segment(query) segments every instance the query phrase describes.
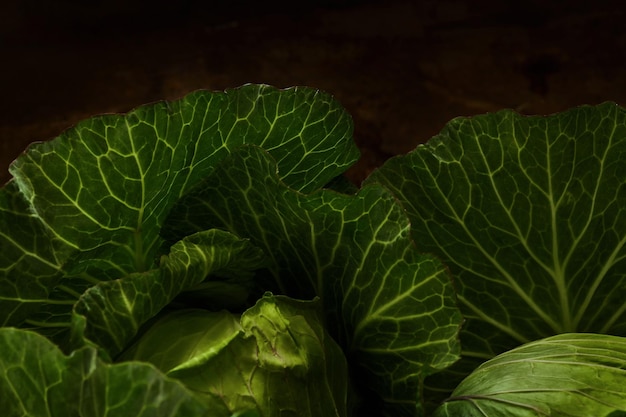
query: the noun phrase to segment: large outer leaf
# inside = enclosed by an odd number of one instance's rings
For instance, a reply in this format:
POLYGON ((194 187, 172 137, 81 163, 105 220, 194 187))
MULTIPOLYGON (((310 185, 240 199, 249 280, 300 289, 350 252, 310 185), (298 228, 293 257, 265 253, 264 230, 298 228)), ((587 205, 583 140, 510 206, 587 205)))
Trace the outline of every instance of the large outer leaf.
POLYGON ((329 336, 320 321, 318 301, 301 301, 267 294, 239 318, 227 312, 209 312, 205 310, 182 310, 166 315, 154 323, 129 351, 123 355, 123 359, 134 359, 149 362, 195 391, 222 400, 227 409, 234 412, 256 408, 263 416, 344 417, 348 415, 347 392, 348 387, 347 364, 341 349, 329 336))
POLYGON ((456 388, 452 396, 435 412, 434 417, 506 417, 510 416, 525 417, 547 416, 594 417, 626 415, 626 338, 594 334, 563 334, 527 344, 502 354, 480 366, 456 388))
POLYGON ((351 137, 352 126, 350 117, 331 97, 316 90, 304 88, 278 90, 267 86, 249 85, 223 93, 200 91, 173 102, 162 102, 137 108, 125 115, 106 115, 85 120, 52 141, 34 145, 11 166, 11 173, 34 211, 59 238, 84 252, 73 264, 73 273, 88 270, 96 278, 121 276, 150 269, 160 244, 159 228, 173 203, 200 179, 212 171, 215 164, 233 149, 250 142, 263 147, 277 159, 282 179, 295 189, 312 190, 321 186, 354 162, 358 154, 351 137))
POLYGON ((273 274, 281 293, 303 298, 319 295, 327 313, 326 322, 332 333, 349 352, 349 356, 362 373, 359 382, 376 392, 387 404, 386 412, 392 415, 413 415, 419 396, 420 381, 426 375, 446 367, 456 360, 458 352, 457 336, 460 320, 448 274, 440 262, 429 256, 418 254, 409 236, 409 223, 401 208, 387 191, 378 186, 365 187, 353 196, 326 190, 307 195, 294 191, 280 182, 276 174, 276 166, 270 155, 257 147, 245 147, 234 153, 221 164, 214 173, 174 209, 165 229, 171 238, 212 227, 223 227, 239 235, 248 237, 274 260, 273 274))
POLYGON ((38 334, 12 328, 0 328, 0 408, 4 416, 19 417, 72 417, 85 416, 102 417, 115 415, 119 416, 164 417, 202 417, 207 416, 226 417, 231 414, 216 401, 210 406, 178 382, 166 377, 150 364, 134 362, 113 365, 105 364, 97 358, 95 350, 87 348, 74 352, 71 356, 66 356, 51 342, 38 334))
POLYGON ((434 253, 443 259, 454 275, 462 311, 468 320, 462 335, 464 355, 482 360, 526 342, 562 332, 591 332, 626 335, 626 306, 624 302, 626 243, 626 172, 624 165, 626 153, 626 112, 612 103, 594 107, 582 107, 549 117, 523 117, 511 111, 452 120, 440 134, 405 156, 393 158, 366 181, 382 183, 392 191, 402 203, 411 219, 412 234, 421 251, 434 253))

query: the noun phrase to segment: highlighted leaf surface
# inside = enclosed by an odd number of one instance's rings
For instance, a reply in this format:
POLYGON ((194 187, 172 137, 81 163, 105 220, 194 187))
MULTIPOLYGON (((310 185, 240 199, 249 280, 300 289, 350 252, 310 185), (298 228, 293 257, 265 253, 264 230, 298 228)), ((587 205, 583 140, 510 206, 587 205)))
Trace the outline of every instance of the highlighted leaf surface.
POLYGON ((212 312, 196 309, 181 310, 166 314, 150 326, 146 333, 123 355, 124 359, 147 361, 181 381, 189 388, 213 401, 218 401, 232 413, 248 410, 257 410, 262 416, 295 415, 306 417, 330 416, 347 417, 348 377, 347 363, 342 351, 322 326, 319 313, 319 301, 302 301, 266 294, 254 306, 243 313, 239 319, 228 312, 212 312))
POLYGON ((455 416, 478 417, 515 416, 522 417, 555 416, 585 417, 589 416, 604 417, 626 414, 626 339, 619 337, 594 334, 562 334, 527 344, 505 353, 483 364, 461 383, 442 407, 435 412, 434 417, 451 417, 455 416))

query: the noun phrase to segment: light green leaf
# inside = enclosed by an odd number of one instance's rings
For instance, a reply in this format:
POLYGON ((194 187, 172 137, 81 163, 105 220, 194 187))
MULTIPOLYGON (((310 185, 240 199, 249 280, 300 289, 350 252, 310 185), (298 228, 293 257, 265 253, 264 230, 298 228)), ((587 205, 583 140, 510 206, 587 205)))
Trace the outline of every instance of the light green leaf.
POLYGON ((626 307, 624 303, 626 246, 626 172, 623 168, 626 151, 626 110, 607 102, 595 107, 585 106, 547 117, 523 117, 509 110, 471 118, 459 118, 450 122, 441 133, 409 154, 391 160, 371 175, 367 183, 379 183, 390 189, 403 205, 411 220, 412 234, 420 251, 436 254, 451 268, 458 291, 461 310, 467 319, 462 336, 465 361, 458 368, 462 376, 479 362, 526 342, 563 332, 592 332, 626 335, 626 307))
POLYGON ((227 312, 209 312, 205 310, 182 310, 167 314, 151 325, 135 345, 122 355, 122 359, 135 359, 152 363, 196 392, 220 399, 231 413, 254 409, 264 416, 347 416, 347 365, 341 349, 328 335, 321 325, 317 302, 299 301, 267 294, 255 306, 243 313, 240 319, 227 312))
POLYGON ((626 412, 626 338, 594 334, 562 334, 527 344, 502 354, 484 363, 460 384, 449 399, 437 410, 433 417, 465 416, 470 417, 534 417, 539 416, 604 417, 621 415, 626 412))
POLYGON ((167 311, 156 317, 156 320, 146 324, 146 329, 135 342, 118 357, 117 361, 138 360, 150 362, 166 373, 176 372, 182 369, 189 369, 204 363, 216 355, 234 339, 238 337, 242 331, 239 317, 225 310, 217 311, 209 311, 205 309, 187 309, 167 311))
POLYGON ((94 349, 84 348, 67 357, 47 339, 33 332, 11 328, 0 328, 0 405, 3 415, 14 417, 75 417, 84 416, 103 417, 107 416, 176 417, 226 417, 231 415, 224 408, 218 409, 219 403, 209 405, 177 381, 166 377, 150 364, 131 362, 113 365, 107 364, 98 359, 94 349))
POLYGON ((409 236, 409 221, 391 194, 379 186, 365 187, 355 195, 346 195, 325 189, 307 196, 282 184, 276 174, 276 166, 271 156, 258 147, 243 147, 222 162, 213 174, 176 206, 164 230, 168 237, 173 238, 213 227, 222 227, 239 235, 248 237, 273 259, 272 271, 275 290, 301 299, 319 295, 327 313, 326 323, 332 334, 347 351, 359 373, 358 382, 375 392, 386 404, 386 413, 393 415, 413 415, 420 401, 419 392, 422 378, 453 363, 459 352, 457 334, 461 319, 458 313, 450 280, 444 266, 432 257, 419 254, 409 236))

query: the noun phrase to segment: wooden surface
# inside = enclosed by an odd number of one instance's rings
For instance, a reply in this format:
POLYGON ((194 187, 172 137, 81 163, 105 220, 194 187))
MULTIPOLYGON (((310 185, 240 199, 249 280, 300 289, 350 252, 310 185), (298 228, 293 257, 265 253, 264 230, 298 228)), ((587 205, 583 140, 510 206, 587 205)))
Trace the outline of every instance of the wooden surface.
POLYGON ((219 90, 251 82, 278 86, 307 85, 333 93, 355 118, 355 139, 364 153, 361 161, 348 174, 357 182, 391 155, 407 152, 437 133, 450 118, 512 108, 528 114, 547 114, 585 103, 593 104, 609 100, 626 105, 626 9, 618 2, 570 2, 434 1, 384 1, 268 2, 236 1, 215 11, 200 1, 173 2, 136 0, 86 3, 73 0, 57 2, 12 0, 0 7, 0 49, 3 58, 0 67, 0 184, 10 178, 6 167, 32 141, 48 140, 80 120, 99 113, 124 112, 145 103, 163 99, 176 99, 195 89, 219 90))

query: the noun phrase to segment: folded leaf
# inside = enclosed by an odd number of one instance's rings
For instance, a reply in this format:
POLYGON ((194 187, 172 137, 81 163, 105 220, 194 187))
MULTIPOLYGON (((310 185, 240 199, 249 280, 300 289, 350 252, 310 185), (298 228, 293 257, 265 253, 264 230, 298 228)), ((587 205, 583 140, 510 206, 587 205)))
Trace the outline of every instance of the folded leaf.
POLYGON ((447 367, 458 358, 457 334, 461 320, 456 307, 452 286, 446 270, 434 257, 419 254, 409 236, 409 221, 391 194, 379 186, 364 187, 355 195, 345 195, 326 189, 307 195, 291 189, 281 182, 276 174, 276 164, 268 153, 257 147, 243 147, 224 160, 211 176, 183 199, 173 210, 163 231, 168 238, 175 239, 198 230, 220 227, 250 239, 273 259, 272 269, 276 291, 302 298, 320 295, 326 314, 326 323, 332 334, 346 350, 360 375, 357 381, 375 392, 385 403, 385 413, 392 415, 413 415, 421 400, 419 393, 421 380, 427 375, 447 367))
MULTIPOLYGON (((239 271, 243 275, 266 264, 264 253, 247 240, 238 238, 227 232, 216 230, 209 230, 191 235, 172 246, 170 254, 161 258, 160 267, 147 272, 131 274, 123 278, 98 284, 88 289, 74 306, 73 315, 84 316, 85 321, 73 318, 74 344, 82 345, 82 336, 102 348, 110 357, 114 357, 124 349, 135 335, 142 324, 154 316, 165 307, 177 296, 185 291, 193 292, 195 288, 213 280, 212 274, 219 274, 222 270, 239 271)), ((205 302, 205 309, 221 309, 222 305, 205 302)), ((234 281, 233 286, 246 284, 240 281, 234 281)))
POLYGON ((493 417, 506 416, 533 417, 537 416, 604 417, 626 414, 626 338, 595 334, 562 334, 527 344, 502 354, 480 366, 455 389, 453 395, 435 412, 434 417, 464 416, 469 417, 493 417))
POLYGON ((294 415, 305 417, 330 416, 347 416, 347 364, 342 351, 322 327, 319 316, 319 303, 295 300, 267 294, 241 316, 240 320, 228 312, 209 312, 205 310, 182 310, 167 314, 151 325, 146 332, 120 359, 148 361, 200 394, 221 399, 225 407, 233 413, 253 409, 263 416, 294 415))

